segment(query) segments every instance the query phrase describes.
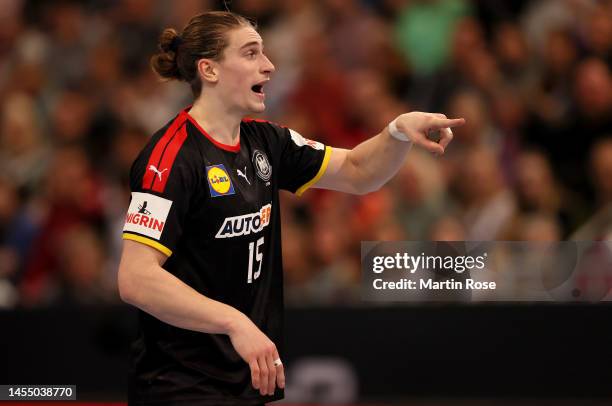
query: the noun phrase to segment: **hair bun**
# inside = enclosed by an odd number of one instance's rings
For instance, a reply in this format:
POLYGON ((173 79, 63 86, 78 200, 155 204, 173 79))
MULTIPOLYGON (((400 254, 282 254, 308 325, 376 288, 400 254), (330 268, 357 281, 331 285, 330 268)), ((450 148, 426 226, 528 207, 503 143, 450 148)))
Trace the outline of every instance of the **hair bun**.
POLYGON ((169 50, 176 53, 178 50, 183 41, 181 36, 177 34, 176 36, 172 38, 172 40, 169 45, 169 50))
POLYGON ((175 29, 169 28, 163 31, 159 39, 159 52, 152 56, 151 61, 151 66, 162 78, 183 80, 183 78, 178 66, 177 57, 177 52, 178 46, 182 43, 182 39, 175 29))

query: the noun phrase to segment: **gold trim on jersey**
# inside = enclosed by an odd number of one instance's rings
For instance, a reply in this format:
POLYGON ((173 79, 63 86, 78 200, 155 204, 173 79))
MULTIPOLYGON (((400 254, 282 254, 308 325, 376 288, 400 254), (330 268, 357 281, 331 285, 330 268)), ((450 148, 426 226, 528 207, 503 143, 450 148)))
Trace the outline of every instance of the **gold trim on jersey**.
POLYGON ((172 255, 172 251, 163 245, 158 242, 142 236, 124 232, 123 235, 123 239, 135 241, 149 246, 156 249, 164 254, 168 257, 172 255))
POLYGON ((304 192, 318 181, 322 177, 326 170, 330 159, 332 147, 326 146, 323 161, 319 170, 315 176, 308 182, 303 185, 296 191, 296 195, 301 196, 304 192))

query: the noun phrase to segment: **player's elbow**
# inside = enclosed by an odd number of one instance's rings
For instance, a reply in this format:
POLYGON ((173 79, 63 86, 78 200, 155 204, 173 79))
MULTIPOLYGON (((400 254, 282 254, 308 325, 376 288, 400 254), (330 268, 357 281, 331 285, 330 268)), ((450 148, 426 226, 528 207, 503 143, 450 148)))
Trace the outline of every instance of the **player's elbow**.
POLYGON ((117 281, 118 285, 119 295, 122 301, 129 304, 137 305, 138 301, 138 297, 140 296, 138 292, 139 286, 133 274, 134 272, 127 266, 122 263, 119 268, 117 281))
POLYGON ((381 184, 373 183, 372 182, 366 183, 364 181, 364 183, 356 185, 355 189, 353 193, 353 194, 360 195, 364 195, 378 191, 381 187, 382 185, 381 184))

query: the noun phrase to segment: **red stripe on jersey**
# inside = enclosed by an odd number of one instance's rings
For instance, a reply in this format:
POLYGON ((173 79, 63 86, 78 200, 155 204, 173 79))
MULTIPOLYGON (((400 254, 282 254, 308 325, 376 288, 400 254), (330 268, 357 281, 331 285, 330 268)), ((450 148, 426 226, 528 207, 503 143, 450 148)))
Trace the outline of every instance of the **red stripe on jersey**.
MULTIPOLYGON (((177 132, 185 122, 185 118, 183 114, 179 114, 156 144, 151 154, 144 173, 142 185, 143 189, 153 189, 154 183, 160 176, 156 171, 160 172, 163 171, 165 172, 161 173, 162 180, 167 179, 171 168, 166 168, 169 170, 165 171, 164 170, 165 166, 160 168, 162 157, 164 156, 168 146, 175 137, 177 132)), ((176 152, 172 159, 173 163, 176 156, 176 152)))
POLYGON ((172 168, 178 153, 188 135, 186 125, 181 125, 173 138, 169 141, 163 154, 161 161, 157 167, 161 174, 155 176, 153 181, 152 190, 160 193, 164 192, 168 180, 171 174, 172 168))

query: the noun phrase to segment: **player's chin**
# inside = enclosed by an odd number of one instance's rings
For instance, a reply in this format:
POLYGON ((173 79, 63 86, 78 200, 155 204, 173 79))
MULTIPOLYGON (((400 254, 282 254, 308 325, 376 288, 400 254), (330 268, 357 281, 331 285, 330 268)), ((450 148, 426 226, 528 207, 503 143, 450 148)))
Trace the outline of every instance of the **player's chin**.
POLYGON ((264 112, 266 107, 264 102, 262 101, 263 102, 255 103, 251 104, 250 109, 251 113, 262 113, 264 112))

